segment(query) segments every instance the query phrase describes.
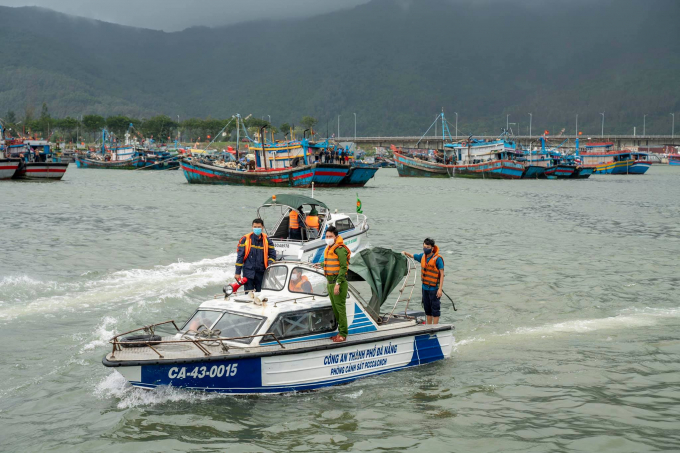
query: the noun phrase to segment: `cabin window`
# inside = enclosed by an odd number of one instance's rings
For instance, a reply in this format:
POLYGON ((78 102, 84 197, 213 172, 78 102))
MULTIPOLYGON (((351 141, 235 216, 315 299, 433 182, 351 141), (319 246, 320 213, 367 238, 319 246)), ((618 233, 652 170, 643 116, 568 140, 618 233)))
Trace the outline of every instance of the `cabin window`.
POLYGON ((325 276, 317 272, 307 269, 299 267, 295 267, 291 273, 291 277, 288 288, 290 292, 322 296, 327 296, 328 294, 327 288, 328 282, 325 276))
MULTIPOLYGON (((264 318, 229 312, 225 312, 218 322, 215 325, 213 330, 220 330, 220 337, 232 338, 235 337, 244 337, 252 335, 256 333, 264 318)), ((232 340, 243 343, 250 343, 253 338, 244 338, 246 339, 232 340)))
POLYGON ((291 338, 326 332, 333 332, 337 327, 337 323, 331 307, 324 307, 326 308, 317 309, 304 312, 286 313, 279 315, 268 331, 272 333, 279 339, 291 338))
POLYGON ((350 230, 354 228, 353 224, 349 218, 343 218, 345 219, 340 219, 335 222, 335 225, 339 233, 340 232, 350 230))
POLYGON ((181 330, 186 332, 190 330, 197 331, 201 326, 205 326, 209 330, 215 322, 220 316, 221 312, 217 311, 205 310, 199 310, 194 313, 191 319, 187 322, 181 330))
POLYGON ((287 266, 270 266, 265 272, 264 277, 263 275, 262 289, 278 291, 282 290, 284 288, 287 275, 287 266))

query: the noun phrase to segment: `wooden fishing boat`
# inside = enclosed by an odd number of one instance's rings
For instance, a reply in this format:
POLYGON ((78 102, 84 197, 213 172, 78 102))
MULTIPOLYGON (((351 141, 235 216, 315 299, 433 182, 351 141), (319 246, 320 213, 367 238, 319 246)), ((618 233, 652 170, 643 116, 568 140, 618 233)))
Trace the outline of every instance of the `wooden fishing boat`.
POLYGON ((7 142, 5 153, 10 160, 14 160, 17 166, 11 178, 16 179, 57 180, 62 179, 68 167, 68 162, 61 162, 59 158, 52 153, 49 142, 44 140, 37 140, 15 139, 7 142))
MULTIPOLYGON (((244 125, 243 130, 250 142, 248 153, 252 158, 247 164, 243 161, 235 161, 227 166, 216 165, 213 158, 208 154, 195 154, 181 159, 180 166, 188 182, 194 184, 212 184, 293 187, 308 187, 313 184, 318 187, 362 187, 375 175, 378 168, 319 162, 321 151, 336 148, 327 140, 320 142, 311 142, 306 136, 301 140, 292 140, 284 142, 267 141, 263 127, 260 131, 260 141, 255 141, 250 138, 244 125)), ((240 115, 235 115, 236 120, 240 121, 240 115)), ((236 157, 240 156, 237 148, 236 157)), ((237 133, 237 143, 240 136, 237 133)))
POLYGON ((399 176, 406 177, 424 177, 447 178, 451 178, 452 169, 453 165, 447 165, 428 161, 414 157, 408 156, 399 152, 394 152, 394 160, 399 176))
POLYGON ((652 163, 648 153, 625 150, 612 150, 614 144, 608 141, 603 143, 593 143, 585 146, 586 151, 581 154, 584 164, 589 167, 593 167, 596 174, 612 174, 616 175, 633 174, 644 174, 650 167, 652 163))
POLYGON ((0 161, 0 180, 5 180, 13 178, 21 162, 17 159, 10 159, 2 158, 0 161))

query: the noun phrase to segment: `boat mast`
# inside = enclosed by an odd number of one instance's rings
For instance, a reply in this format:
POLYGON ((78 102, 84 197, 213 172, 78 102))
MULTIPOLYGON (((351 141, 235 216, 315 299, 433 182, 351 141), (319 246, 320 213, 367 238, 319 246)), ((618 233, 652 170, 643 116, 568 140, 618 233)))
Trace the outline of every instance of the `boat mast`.
POLYGON ((236 122, 237 136, 236 151, 237 161, 240 157, 239 153, 240 133, 239 124, 240 114, 236 114, 236 122))

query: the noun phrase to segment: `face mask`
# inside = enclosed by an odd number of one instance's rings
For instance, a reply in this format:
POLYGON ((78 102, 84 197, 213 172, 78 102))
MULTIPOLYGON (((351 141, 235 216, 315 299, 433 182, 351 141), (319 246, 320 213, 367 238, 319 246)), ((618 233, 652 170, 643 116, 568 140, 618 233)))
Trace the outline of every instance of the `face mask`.
POLYGON ((291 276, 291 280, 296 281, 300 278, 299 277, 298 274, 292 274, 291 276))
POLYGON ((326 238, 325 241, 328 246, 332 246, 335 242, 335 238, 326 238))
POLYGON ((423 251, 425 255, 429 255, 432 251, 432 248, 428 248, 424 247, 423 250, 423 251))
POLYGON ((262 228, 253 228, 253 233, 257 236, 259 236, 262 232, 262 228))

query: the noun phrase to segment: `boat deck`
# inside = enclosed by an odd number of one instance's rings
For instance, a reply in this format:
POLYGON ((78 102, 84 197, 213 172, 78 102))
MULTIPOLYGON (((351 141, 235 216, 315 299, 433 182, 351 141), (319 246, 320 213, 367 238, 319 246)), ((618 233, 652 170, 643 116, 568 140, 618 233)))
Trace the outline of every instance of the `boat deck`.
POLYGON ((107 366, 117 366, 170 363, 179 361, 183 362, 206 361, 289 354, 337 348, 404 337, 445 331, 454 329, 452 325, 440 324, 442 325, 420 325, 369 332, 349 336, 346 342, 335 343, 328 339, 311 340, 289 343, 285 343, 283 347, 277 344, 264 346, 254 346, 240 345, 233 341, 223 341, 228 347, 228 352, 224 351, 218 341, 201 341, 201 346, 208 351, 208 355, 192 342, 188 341, 177 342, 174 336, 162 337, 161 344, 154 344, 150 347, 146 346, 122 348, 106 355, 104 362, 107 366))

